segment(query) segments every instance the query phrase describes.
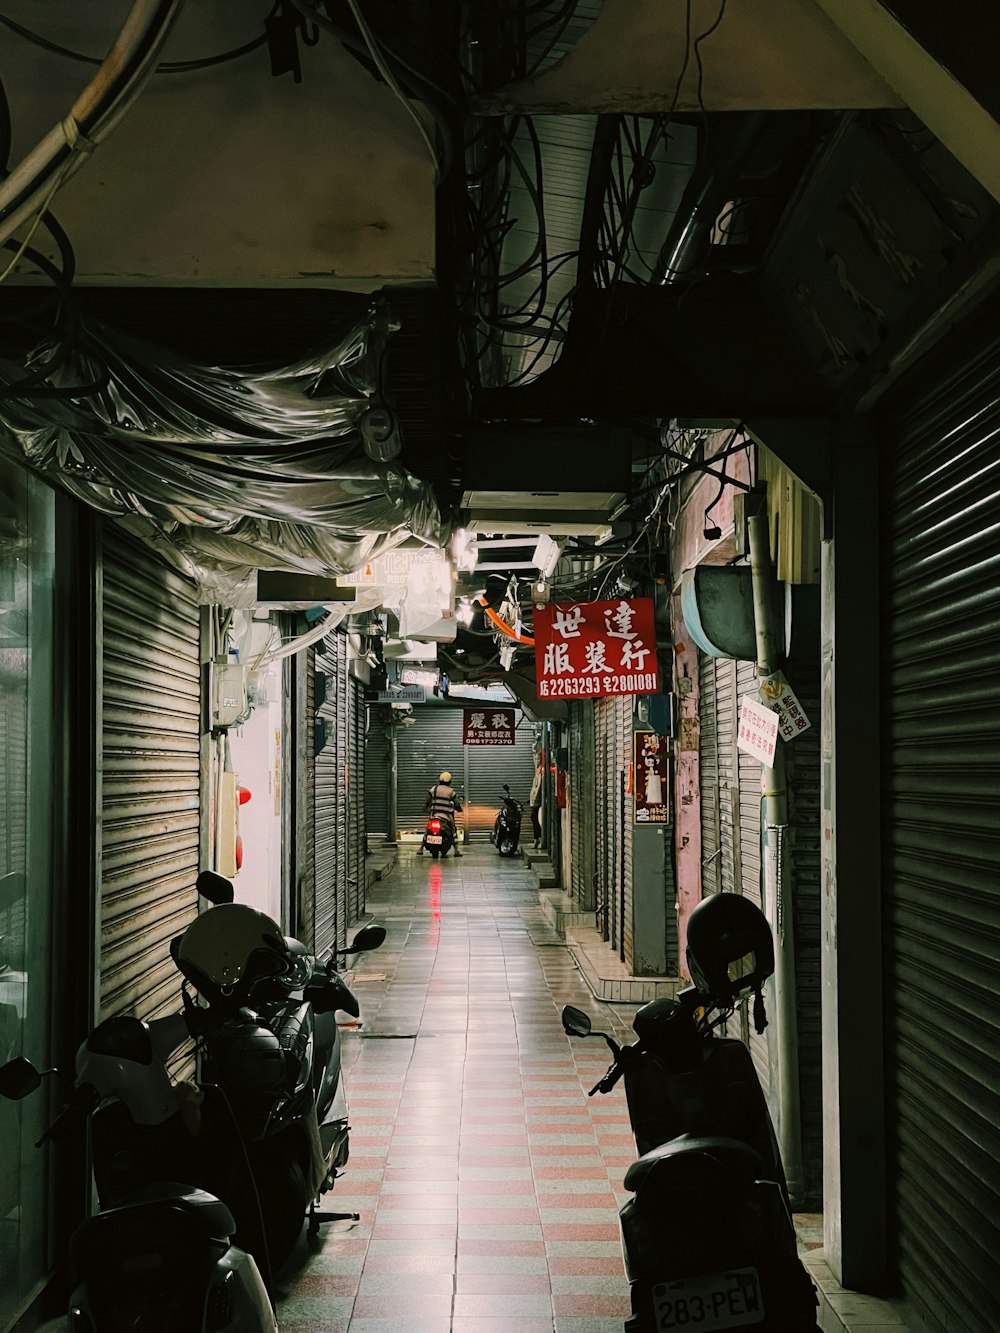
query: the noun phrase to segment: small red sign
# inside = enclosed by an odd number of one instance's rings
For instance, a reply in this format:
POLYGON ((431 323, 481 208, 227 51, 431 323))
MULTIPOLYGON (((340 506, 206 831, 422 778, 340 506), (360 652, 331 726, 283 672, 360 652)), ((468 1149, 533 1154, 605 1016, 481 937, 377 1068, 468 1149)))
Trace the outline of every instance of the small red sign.
POLYGON ((534 628, 537 693, 540 699, 594 698, 614 695, 656 693, 659 688, 654 619, 654 605, 651 597, 542 605, 534 609, 534 628))
POLYGON ((515 745, 516 709, 492 706, 486 706, 481 708, 463 708, 463 745, 515 745))

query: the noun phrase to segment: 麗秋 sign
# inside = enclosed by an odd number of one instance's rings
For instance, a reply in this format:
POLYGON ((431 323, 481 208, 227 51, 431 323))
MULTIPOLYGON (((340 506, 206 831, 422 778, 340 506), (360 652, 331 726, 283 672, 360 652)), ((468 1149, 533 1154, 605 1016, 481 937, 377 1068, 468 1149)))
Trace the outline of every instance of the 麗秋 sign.
POLYGON ((463 745, 515 745, 516 712, 515 708, 487 707, 481 708, 463 708, 463 745))

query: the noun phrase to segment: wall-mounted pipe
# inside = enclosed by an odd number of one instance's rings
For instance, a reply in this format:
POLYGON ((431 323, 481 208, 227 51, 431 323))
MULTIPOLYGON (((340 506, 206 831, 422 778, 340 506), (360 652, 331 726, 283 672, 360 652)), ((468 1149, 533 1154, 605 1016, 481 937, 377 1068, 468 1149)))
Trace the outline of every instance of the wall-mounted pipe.
MULTIPOLYGON (((778 1137, 790 1199, 794 1202, 804 1197, 805 1187, 802 1151, 794 917, 794 900, 787 863, 787 792, 783 744, 779 739, 773 767, 762 767, 762 798, 765 839, 763 862, 763 891, 765 910, 772 928, 775 948, 774 999, 777 1058, 778 1137)), ((775 602, 767 509, 763 507, 747 517, 754 605, 758 680, 776 672, 784 655, 775 602)))
POLYGON ((7 176, 0 186, 0 244, 8 240, 24 221, 47 208, 54 194, 119 123, 153 71, 162 48, 186 0, 136 0, 112 48, 70 111, 7 176))

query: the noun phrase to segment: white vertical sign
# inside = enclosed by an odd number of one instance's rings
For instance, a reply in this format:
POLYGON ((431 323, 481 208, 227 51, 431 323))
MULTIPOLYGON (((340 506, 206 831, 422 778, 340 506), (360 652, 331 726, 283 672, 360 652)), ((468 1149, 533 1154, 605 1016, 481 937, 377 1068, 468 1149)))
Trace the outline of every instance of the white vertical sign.
POLYGON ((773 767, 780 720, 778 714, 757 701, 753 696, 747 695, 741 699, 737 748, 758 759, 768 767, 773 767))

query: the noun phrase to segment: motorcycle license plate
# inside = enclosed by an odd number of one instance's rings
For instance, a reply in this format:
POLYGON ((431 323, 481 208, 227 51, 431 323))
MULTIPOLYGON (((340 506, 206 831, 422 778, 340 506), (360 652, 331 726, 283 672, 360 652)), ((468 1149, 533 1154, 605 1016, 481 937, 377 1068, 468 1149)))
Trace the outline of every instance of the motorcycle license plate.
POLYGON ((440 845, 443 843, 443 839, 442 835, 428 835, 426 839, 427 845, 440 845))
POLYGON ((764 1308, 757 1271, 753 1268, 743 1268, 720 1273, 707 1274, 687 1279, 655 1284, 652 1291, 657 1333, 666 1333, 676 1329, 721 1330, 757 1324, 764 1320, 764 1308))

